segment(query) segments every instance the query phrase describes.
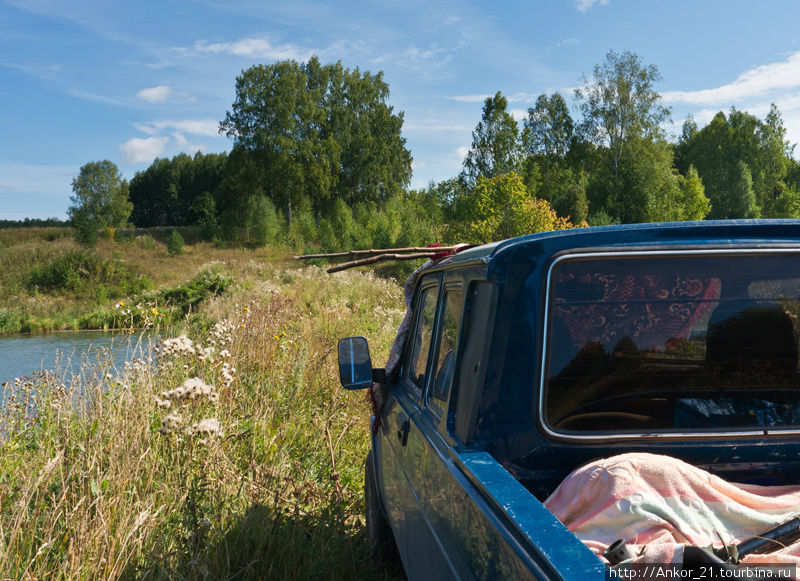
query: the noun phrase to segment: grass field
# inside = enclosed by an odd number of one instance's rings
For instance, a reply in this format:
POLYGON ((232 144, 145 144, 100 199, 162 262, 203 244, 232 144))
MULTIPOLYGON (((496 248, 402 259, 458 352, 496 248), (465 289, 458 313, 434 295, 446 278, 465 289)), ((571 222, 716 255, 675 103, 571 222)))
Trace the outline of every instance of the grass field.
MULTIPOLYGON (((152 361, 134 361, 123 370, 113 370, 100 358, 94 383, 68 386, 57 376, 42 374, 8 387, 7 406, 1 418, 5 438, 0 449, 0 579, 386 579, 372 560, 363 522, 363 460, 368 449, 369 407, 364 392, 344 392, 336 380, 335 341, 344 335, 367 335, 376 363, 384 360, 403 311, 402 294, 397 282, 367 273, 325 274, 321 267, 299 267, 284 254, 267 250, 219 249, 207 243, 188 245, 184 256, 169 257, 162 243, 133 238, 124 242, 102 241, 97 251, 101 260, 122 260, 133 276, 145 275, 152 282, 145 293, 179 287, 209 268, 231 282, 222 292, 205 296, 193 311, 170 323, 176 340, 167 342, 152 361)), ((26 283, 35 269, 61 253, 76 250, 68 238, 43 230, 23 232, 8 245, 1 230, 0 309, 18 316, 20 304, 31 320, 80 318, 87 309, 113 309, 112 302, 127 302, 116 282, 109 282, 106 297, 99 297, 88 286, 43 290, 26 283), (16 300, 5 293, 15 288, 16 300)))

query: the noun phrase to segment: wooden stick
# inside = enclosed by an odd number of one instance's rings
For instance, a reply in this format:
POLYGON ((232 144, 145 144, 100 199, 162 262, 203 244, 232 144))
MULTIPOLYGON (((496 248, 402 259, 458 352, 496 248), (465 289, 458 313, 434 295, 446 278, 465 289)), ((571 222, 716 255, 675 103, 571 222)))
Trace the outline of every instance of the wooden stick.
POLYGON ((297 259, 334 258, 353 256, 373 256, 391 253, 392 254, 431 252, 439 253, 448 252, 455 248, 452 246, 443 246, 439 247, 419 247, 397 248, 381 249, 355 250, 343 252, 315 254, 300 255, 293 257, 297 259))
POLYGON ((432 258, 440 252, 431 252, 429 248, 427 252, 422 252, 411 254, 383 254, 344 263, 327 268, 327 273, 332 273, 364 265, 387 260, 410 260, 424 258, 432 258))

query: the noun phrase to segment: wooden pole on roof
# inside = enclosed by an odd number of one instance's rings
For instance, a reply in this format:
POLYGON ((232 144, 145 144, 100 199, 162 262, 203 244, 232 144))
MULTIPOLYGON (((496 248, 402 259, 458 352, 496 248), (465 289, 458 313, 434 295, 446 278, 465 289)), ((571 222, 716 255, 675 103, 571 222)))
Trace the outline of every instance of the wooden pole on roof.
POLYGON ((331 273, 337 272, 355 267, 387 260, 411 260, 423 258, 431 258, 440 253, 438 247, 436 252, 431 252, 431 249, 426 249, 428 252, 420 252, 408 254, 398 253, 385 253, 356 260, 329 267, 326 272, 331 273))
POLYGON ((442 246, 440 247, 417 247, 397 248, 381 249, 355 250, 343 252, 299 255, 293 258, 297 259, 336 258, 355 256, 372 256, 388 254, 427 253, 437 254, 454 250, 454 246, 442 246))

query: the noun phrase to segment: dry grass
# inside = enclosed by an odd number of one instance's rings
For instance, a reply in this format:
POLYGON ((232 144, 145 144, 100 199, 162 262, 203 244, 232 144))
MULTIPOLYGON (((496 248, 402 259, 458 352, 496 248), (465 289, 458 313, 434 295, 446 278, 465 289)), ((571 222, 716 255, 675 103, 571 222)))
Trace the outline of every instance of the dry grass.
MULTIPOLYGON (((270 254, 240 252, 237 256, 201 244, 180 258, 186 271, 212 260, 236 261, 238 290, 206 304, 205 319, 219 322, 214 327, 187 329, 192 348, 183 340, 151 363, 137 360, 118 375, 98 361, 93 385, 62 386, 58 377, 46 374, 9 388, 3 426, 6 436, 0 452, 0 579, 383 579, 371 558, 363 524, 363 461, 368 448, 368 407, 363 393, 344 392, 336 380, 335 339, 352 334, 368 334, 376 363, 384 360, 402 313, 401 291, 396 283, 358 272, 328 276, 320 268, 289 269, 262 260, 270 254)), ((169 280, 168 267, 151 263, 153 280, 169 280)))

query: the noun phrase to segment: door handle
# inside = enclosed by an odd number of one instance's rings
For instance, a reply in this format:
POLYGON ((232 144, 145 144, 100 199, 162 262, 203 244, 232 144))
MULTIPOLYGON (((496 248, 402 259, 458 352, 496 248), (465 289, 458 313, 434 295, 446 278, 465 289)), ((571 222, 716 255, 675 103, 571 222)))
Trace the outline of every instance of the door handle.
POLYGON ((409 421, 404 414, 398 414, 396 422, 397 428, 397 436, 402 446, 406 446, 408 440, 408 436, 410 428, 410 424, 409 421))

